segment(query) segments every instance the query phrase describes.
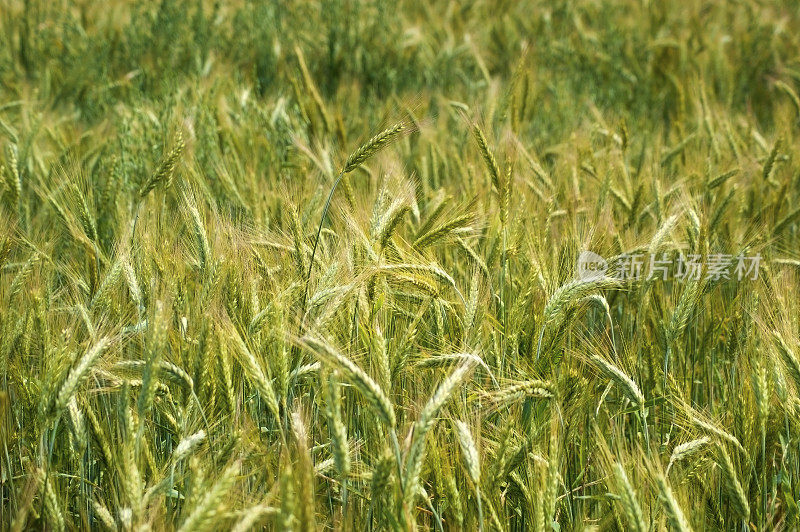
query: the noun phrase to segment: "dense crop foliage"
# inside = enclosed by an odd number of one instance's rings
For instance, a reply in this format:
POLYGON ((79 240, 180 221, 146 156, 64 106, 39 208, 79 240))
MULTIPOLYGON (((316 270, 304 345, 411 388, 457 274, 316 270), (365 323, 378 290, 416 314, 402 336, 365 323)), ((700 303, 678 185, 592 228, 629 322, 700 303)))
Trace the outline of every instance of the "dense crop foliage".
POLYGON ((800 450, 800 13, 792 1, 703 2, 699 0, 459 1, 177 2, 0 0, 0 529, 236 529, 696 530, 795 529, 799 526, 800 450), (578 256, 587 249, 615 264, 606 276, 579 277, 578 256), (696 275, 654 274, 650 257, 677 267, 693 256, 696 275), (619 276, 620 259, 642 258, 642 276, 619 276), (758 271, 735 268, 759 256, 758 271))

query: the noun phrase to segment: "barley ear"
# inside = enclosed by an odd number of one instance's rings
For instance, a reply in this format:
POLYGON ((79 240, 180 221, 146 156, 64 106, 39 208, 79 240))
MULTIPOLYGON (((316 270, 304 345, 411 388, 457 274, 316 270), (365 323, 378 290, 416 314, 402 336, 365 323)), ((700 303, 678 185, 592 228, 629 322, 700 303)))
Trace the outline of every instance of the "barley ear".
POLYGON ((669 523, 672 528, 679 532, 690 532, 692 529, 683 512, 671 488, 663 476, 657 475, 656 482, 659 493, 659 497, 663 505, 666 516, 669 523))
POLYGON ((173 147, 162 161, 157 169, 139 190, 139 197, 143 198, 151 191, 162 182, 166 182, 166 186, 169 186, 176 166, 185 147, 185 143, 181 132, 179 132, 177 138, 173 147))
POLYGON ((408 129, 408 125, 402 122, 400 122, 384 130, 371 138, 348 156, 341 173, 346 174, 351 172, 357 168, 375 154, 396 140, 404 131, 408 129))
POLYGON ((393 407, 387 395, 376 382, 351 360, 340 353, 327 342, 310 336, 306 336, 300 340, 300 344, 319 358, 324 363, 338 369, 346 379, 350 381, 368 402, 385 425, 390 428, 394 428, 396 424, 396 419, 393 407))
POLYGON ((618 495, 630 530, 637 532, 646 532, 648 528, 644 519, 642 510, 639 504, 635 490, 630 482, 623 466, 619 463, 615 462, 612 467, 618 491, 618 495))
POLYGON ((422 468, 422 464, 425 453, 426 439, 427 434, 434 425, 439 412, 454 391, 472 372, 476 365, 475 360, 467 359, 450 374, 438 387, 424 407, 412 428, 411 443, 405 462, 405 475, 404 482, 406 498, 413 497, 417 492, 416 488, 422 468))
POLYGON ((744 522, 748 522, 750 517, 750 509, 747 497, 742 486, 730 456, 722 444, 717 444, 717 461, 722 473, 722 480, 723 490, 725 494, 732 503, 732 507, 736 513, 744 522))
POLYGON ((462 421, 458 420, 454 422, 455 430, 461 450, 461 454, 464 465, 470 479, 478 487, 480 480, 480 460, 478 451, 468 425, 462 421))
POLYGON ((55 397, 52 413, 56 414, 60 412, 65 408, 80 384, 86 377, 88 372, 93 365, 110 343, 110 338, 106 337, 101 339, 90 348, 72 369, 68 372, 61 385, 55 397))

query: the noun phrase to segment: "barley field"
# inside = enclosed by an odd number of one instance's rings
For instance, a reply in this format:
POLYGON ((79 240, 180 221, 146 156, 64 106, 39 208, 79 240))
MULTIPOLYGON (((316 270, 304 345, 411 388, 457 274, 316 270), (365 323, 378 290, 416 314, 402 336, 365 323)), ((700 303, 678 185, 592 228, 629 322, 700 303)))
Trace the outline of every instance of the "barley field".
POLYGON ((0 530, 469 530, 473 531, 662 530, 798 530, 800 516, 800 9, 791 0, 663 0, 444 1, 378 0, 258 1, 0 0, 0 530))

